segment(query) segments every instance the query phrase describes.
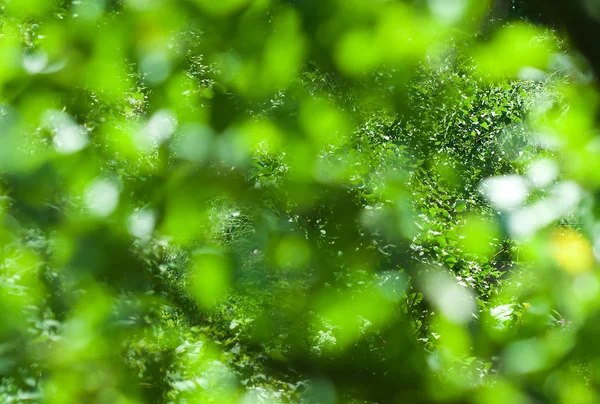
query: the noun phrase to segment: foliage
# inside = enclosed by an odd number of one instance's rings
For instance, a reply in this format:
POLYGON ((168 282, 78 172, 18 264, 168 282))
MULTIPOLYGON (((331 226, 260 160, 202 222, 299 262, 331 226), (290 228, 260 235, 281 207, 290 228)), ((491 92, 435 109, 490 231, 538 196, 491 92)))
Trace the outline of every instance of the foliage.
POLYGON ((595 115, 597 96, 587 73, 556 33, 518 19, 498 25, 491 34, 479 32, 489 11, 485 2, 405 1, 148 0, 7 0, 1 4, 0 126, 1 253, 0 396, 3 401, 89 402, 463 402, 597 401, 596 350, 598 303, 596 196, 598 164, 595 115))

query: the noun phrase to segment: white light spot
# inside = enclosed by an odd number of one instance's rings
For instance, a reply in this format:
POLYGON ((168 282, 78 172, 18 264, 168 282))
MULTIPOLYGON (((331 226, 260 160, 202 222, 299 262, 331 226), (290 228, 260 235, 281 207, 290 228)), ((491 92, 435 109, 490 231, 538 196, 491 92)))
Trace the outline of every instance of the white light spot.
POLYGON ((145 210, 141 210, 130 215, 128 221, 128 231, 134 236, 141 239, 147 239, 151 236, 155 226, 155 216, 152 211, 145 210))
POLYGON ((468 4, 468 0, 428 0, 428 4, 430 9, 435 16, 448 22, 449 23, 453 23, 459 20, 464 14, 467 9, 468 4))
POLYGON ((464 324, 471 320, 475 314, 477 308, 473 294, 470 290, 465 287, 460 285, 448 275, 439 273, 433 274, 429 274, 425 280, 425 286, 427 290, 426 296, 431 299, 436 308, 445 318, 454 323, 459 324, 464 324))
POLYGON ((532 135, 532 143, 538 147, 544 149, 553 151, 557 151, 561 149, 564 145, 564 140, 559 136, 555 133, 549 130, 545 130, 532 135))
POLYGON ((143 149, 150 149, 158 145, 168 139, 175 131, 177 124, 177 120, 174 114, 170 110, 162 109, 157 111, 152 115, 143 129, 141 134, 137 138, 139 147, 143 149))
POLYGON ((109 215, 114 211, 118 204, 119 196, 119 190, 113 182, 106 180, 96 180, 86 189, 85 198, 86 205, 92 214, 99 217, 105 217, 109 215))
POLYGON ((539 229, 549 224, 553 221, 555 216, 553 213, 553 204, 546 200, 538 202, 531 206, 523 208, 511 214, 509 220, 509 232, 516 238, 526 238, 531 236, 539 229))
POLYGON ((62 59, 48 66, 43 72, 45 74, 49 74, 57 72, 63 69, 67 64, 67 59, 62 59))
POLYGON ((86 134, 83 128, 76 124, 74 120, 66 113, 54 110, 50 110, 45 114, 44 119, 46 126, 54 133, 53 142, 57 151, 66 154, 70 154, 78 151, 84 148, 88 142, 86 134))
POLYGON ((529 206, 519 209, 511 214, 509 218, 509 230, 512 235, 517 238, 526 238, 532 235, 538 230, 550 224, 561 217, 575 209, 583 196, 583 192, 577 184, 571 181, 564 181, 557 184, 552 191, 552 195, 529 206))
POLYGON ((175 130, 177 122, 175 115, 170 110, 162 109, 153 114, 146 127, 148 133, 151 139, 157 143, 160 143, 169 138, 175 130))
POLYGON ((529 167, 527 173, 529 179, 533 185, 539 188, 544 187, 548 185, 554 181, 558 175, 558 168, 555 162, 551 160, 547 159, 543 159, 533 162, 529 167))
POLYGON ((505 210, 514 208, 520 206, 526 199, 528 195, 528 190, 527 183, 523 177, 515 174, 511 175, 492 177, 483 180, 479 187, 481 191, 492 204, 492 205, 498 209, 505 210))
POLYGON ((30 74, 38 74, 42 72, 46 67, 48 63, 48 56, 45 51, 41 50, 35 52, 23 55, 22 64, 24 69, 30 74))
POLYGON ((539 69, 532 67, 527 66, 520 69, 518 73, 518 77, 522 80, 531 81, 536 81, 540 82, 545 80, 546 76, 545 72, 539 69))
POLYGON ((558 183, 554 189, 554 195, 557 201, 557 206, 562 214, 567 213, 575 208, 583 196, 583 192, 579 185, 572 181, 564 181, 559 183, 558 183))

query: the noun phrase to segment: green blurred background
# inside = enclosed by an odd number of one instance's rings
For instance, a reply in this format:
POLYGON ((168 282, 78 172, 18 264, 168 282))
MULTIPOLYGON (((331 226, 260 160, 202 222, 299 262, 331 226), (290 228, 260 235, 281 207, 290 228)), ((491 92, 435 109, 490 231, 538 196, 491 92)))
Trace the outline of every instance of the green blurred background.
POLYGON ((600 220, 600 157, 598 76, 600 72, 600 2, 547 0, 0 0, 0 401, 64 403, 588 403, 600 402, 600 220))

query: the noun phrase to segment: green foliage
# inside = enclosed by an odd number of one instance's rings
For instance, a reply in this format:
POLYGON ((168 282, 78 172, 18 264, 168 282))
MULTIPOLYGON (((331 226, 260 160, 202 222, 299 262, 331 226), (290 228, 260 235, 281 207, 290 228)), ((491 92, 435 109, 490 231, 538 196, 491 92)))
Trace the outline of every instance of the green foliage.
POLYGON ((227 1, 95 0, 76 1, 8 0, 1 4, 0 67, 0 305, 4 314, 0 330, 0 396, 3 401, 85 402, 460 402, 597 401, 596 350, 599 280, 595 271, 598 234, 594 196, 597 188, 596 92, 556 34, 518 20, 501 26, 484 39, 478 30, 488 12, 486 2, 416 2, 231 0, 227 1))

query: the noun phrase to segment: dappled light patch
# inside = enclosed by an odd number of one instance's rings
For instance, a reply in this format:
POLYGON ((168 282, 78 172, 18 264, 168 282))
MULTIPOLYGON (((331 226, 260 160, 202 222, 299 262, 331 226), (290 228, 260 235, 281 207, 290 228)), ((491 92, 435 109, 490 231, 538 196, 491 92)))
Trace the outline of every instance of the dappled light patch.
POLYGON ((509 228, 513 236, 517 238, 526 238, 560 218, 572 212, 576 209, 582 198, 582 190, 576 183, 568 181, 564 181, 551 188, 551 194, 540 200, 515 211, 509 216, 509 228))
POLYGON ((85 203, 91 214, 100 217, 105 217, 111 214, 117 207, 119 199, 119 191, 116 185, 112 181, 103 179, 96 180, 87 187, 85 193, 85 203))
POLYGON ((459 284, 447 274, 440 271, 433 270, 425 274, 423 281, 423 288, 425 297, 431 300, 437 311, 448 321, 455 324, 465 324, 472 320, 476 314, 477 309, 474 296, 471 291, 459 284))
POLYGON ((58 152, 66 154, 77 152, 86 146, 88 142, 87 135, 83 129, 67 114, 63 112, 52 110, 50 110, 45 113, 44 118, 45 124, 53 133, 53 142, 55 147, 58 152))
POLYGON ((506 210, 518 207, 524 203, 528 195, 528 187, 525 179, 517 175, 507 175, 509 176, 493 177, 485 180, 481 183, 480 188, 485 195, 496 208, 502 210, 506 210))

